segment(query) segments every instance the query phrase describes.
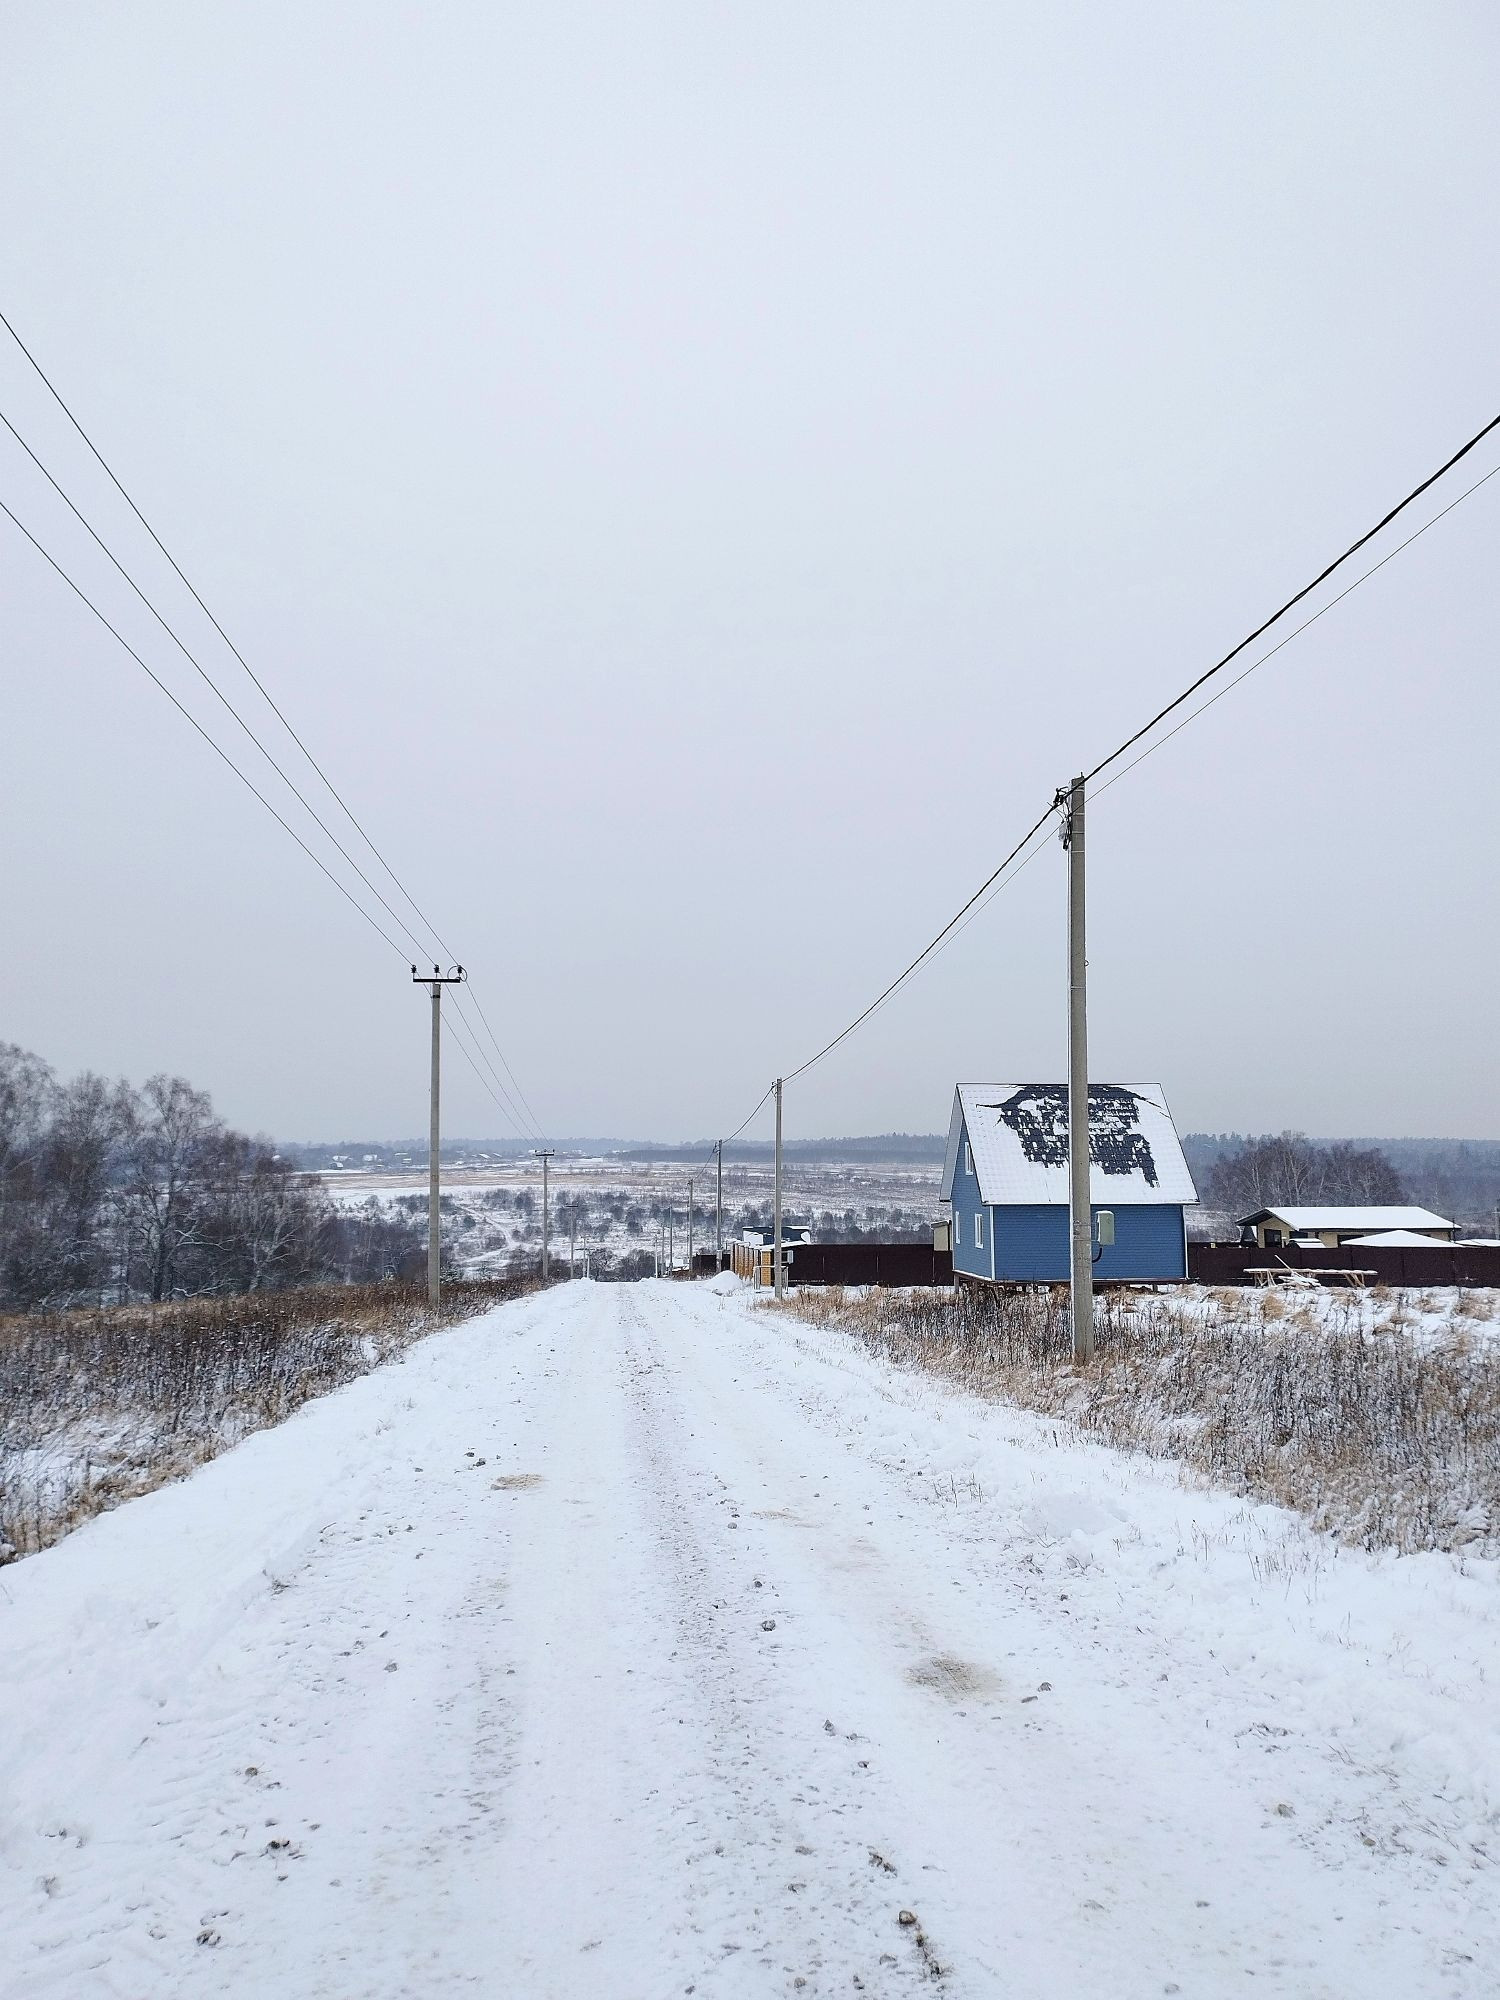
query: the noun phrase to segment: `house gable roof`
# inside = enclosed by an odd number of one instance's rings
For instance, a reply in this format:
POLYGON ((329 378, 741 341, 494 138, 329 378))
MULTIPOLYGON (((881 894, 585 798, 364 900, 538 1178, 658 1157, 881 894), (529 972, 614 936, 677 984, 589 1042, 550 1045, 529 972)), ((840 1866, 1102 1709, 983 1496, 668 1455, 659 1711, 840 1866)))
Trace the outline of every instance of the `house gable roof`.
MULTIPOLYGON (((962 1134, 966 1129, 981 1200, 987 1205, 1066 1205, 1069 1199, 1067 1139, 1068 1086, 1054 1083, 961 1084, 956 1087, 942 1186, 942 1199, 951 1200, 962 1134)), ((1091 1171, 1090 1196, 1093 1205, 1176 1205, 1196 1202, 1196 1191, 1162 1090, 1153 1084, 1094 1084, 1089 1086, 1091 1171)))
POLYGON ((1451 1222, 1421 1207, 1404 1205, 1316 1206, 1266 1207, 1236 1219, 1238 1227, 1252 1227, 1268 1221, 1279 1222, 1297 1233, 1327 1231, 1370 1233, 1394 1230, 1453 1229, 1451 1222))

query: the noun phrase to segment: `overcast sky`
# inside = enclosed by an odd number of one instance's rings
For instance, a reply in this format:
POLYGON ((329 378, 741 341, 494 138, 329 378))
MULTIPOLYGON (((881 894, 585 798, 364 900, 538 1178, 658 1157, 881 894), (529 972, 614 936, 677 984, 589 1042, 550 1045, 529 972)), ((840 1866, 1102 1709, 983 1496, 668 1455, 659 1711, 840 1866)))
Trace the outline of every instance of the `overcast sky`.
MULTIPOLYGON (((9 7, 0 30, 3 308, 458 956, 549 1132, 712 1136, 853 1016, 979 883, 1054 792, 1253 626, 1497 410, 1497 17, 1491 5, 770 5, 218 3, 9 7)), ((1101 799, 1090 817, 1092 1074, 1162 1083, 1181 1127, 1497 1135, 1497 478, 1101 799)), ((426 1125, 427 1012, 403 961, 359 919, 2 518, 5 720, 0 739, 0 1031, 68 1071, 185 1072, 236 1122, 285 1137, 420 1133, 426 1125)), ((1027 1081, 1065 1074, 1064 859, 1055 842, 873 1023, 787 1093, 789 1134, 940 1128, 956 1077, 1027 1081)), ((237 702, 259 700, 0 333, 0 403, 237 702)), ((0 491, 228 749, 256 757, 6 436, 0 491)), ((448 1062, 447 1131, 506 1130, 457 1055, 448 1062)), ((1492 441, 1418 516, 1500 462, 1492 441)))

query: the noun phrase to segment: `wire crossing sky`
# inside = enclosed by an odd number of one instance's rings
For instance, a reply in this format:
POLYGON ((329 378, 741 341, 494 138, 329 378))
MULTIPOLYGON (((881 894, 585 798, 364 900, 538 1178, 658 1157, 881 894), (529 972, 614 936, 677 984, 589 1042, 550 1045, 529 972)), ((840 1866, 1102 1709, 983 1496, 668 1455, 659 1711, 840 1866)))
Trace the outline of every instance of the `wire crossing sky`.
MULTIPOLYGON (((3 309, 67 407, 7 340, 0 361, 0 435, 0 494, 99 617, 8 528, 0 596, 8 712, 0 747, 1 1032, 68 1071, 188 1074, 237 1123, 285 1137, 407 1137, 425 1129, 426 1042, 405 959, 473 967, 472 1071, 453 1065, 447 1131, 706 1136, 859 1011, 1101 746, 1121 746, 1100 785, 1166 740, 1090 825, 1090 1044, 1098 1073, 1159 1075, 1184 1127, 1489 1136, 1500 1132, 1490 1041, 1496 728, 1493 483, 1386 561, 1386 541, 1493 462, 1493 437, 1366 551, 1379 568, 1326 615, 1348 567, 1312 593, 1295 645, 1247 648, 1168 715, 1162 693, 1189 685, 1494 405, 1498 276, 1479 258, 1500 157, 1490 106, 1500 27, 1452 4, 1418 18, 1284 2, 1255 10, 831 6, 759 18, 568 3, 525 18, 464 1, 419 20, 385 3, 211 10, 152 0, 119 19, 63 4, 0 24, 0 168, 10 170, 3 309), (83 522, 264 740, 360 874, 241 737, 245 773, 387 934, 378 940, 133 667, 102 617, 227 755, 237 729, 83 522)), ((957 1075, 1062 1073, 1063 870, 1043 825, 930 953, 788 1096, 789 1134, 936 1128, 957 1075)))

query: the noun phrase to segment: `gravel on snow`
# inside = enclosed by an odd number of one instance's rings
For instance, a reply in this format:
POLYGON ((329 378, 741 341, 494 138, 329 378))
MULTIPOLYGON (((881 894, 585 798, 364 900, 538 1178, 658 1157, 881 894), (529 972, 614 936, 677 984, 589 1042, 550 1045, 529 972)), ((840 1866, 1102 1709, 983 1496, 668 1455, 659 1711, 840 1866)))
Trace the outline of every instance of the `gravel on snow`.
POLYGON ((0 1635, 8 1695, 0 1765, 0 1995, 89 1997, 515 1995, 522 2000, 909 1993, 1115 2000, 1151 1995, 1464 1996, 1494 1992, 1500 1933, 1491 1873, 1500 1797, 1496 1576, 1482 1565, 1340 1553, 1283 1512, 1181 1487, 1171 1470, 1077 1441, 1055 1425, 888 1370, 839 1337, 715 1288, 651 1284, 564 1286, 449 1330, 164 1491, 124 1506, 0 1578, 0 1635))

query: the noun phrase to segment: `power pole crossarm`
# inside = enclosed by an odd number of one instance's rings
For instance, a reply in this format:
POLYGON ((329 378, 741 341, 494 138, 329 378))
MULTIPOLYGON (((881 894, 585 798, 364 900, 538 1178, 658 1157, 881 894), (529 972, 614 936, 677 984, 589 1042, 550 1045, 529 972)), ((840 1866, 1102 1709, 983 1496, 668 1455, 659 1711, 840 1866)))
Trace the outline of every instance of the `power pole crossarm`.
POLYGON ((430 1088, 428 1276, 429 1307, 436 1308, 440 1305, 441 1275, 440 1182, 440 1092, 441 998, 443 985, 464 983, 466 976, 463 966, 454 966, 445 974, 435 965, 430 976, 420 973, 414 963, 411 968, 413 982, 431 986, 431 1055, 430 1088))

